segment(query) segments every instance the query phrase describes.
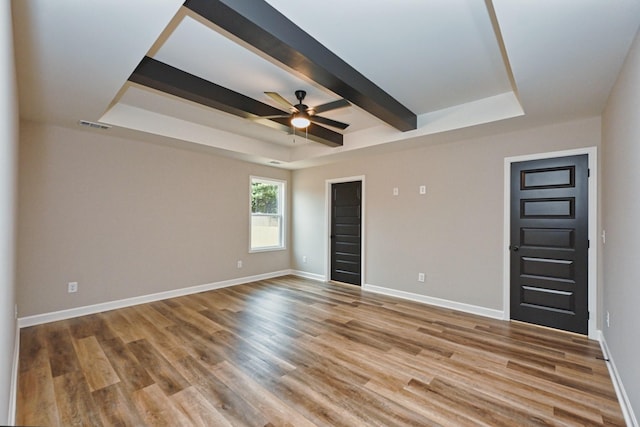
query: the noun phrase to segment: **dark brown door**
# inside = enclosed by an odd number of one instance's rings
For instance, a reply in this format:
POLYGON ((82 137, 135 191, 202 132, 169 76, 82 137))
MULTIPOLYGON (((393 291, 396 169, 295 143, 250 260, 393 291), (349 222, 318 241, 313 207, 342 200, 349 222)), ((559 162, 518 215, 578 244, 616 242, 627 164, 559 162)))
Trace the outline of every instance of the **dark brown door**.
POLYGON ((362 190, 361 181, 332 184, 331 221, 331 280, 357 285, 361 285, 361 208, 362 190))
POLYGON ((511 171, 511 246, 510 315, 514 319, 587 335, 588 328, 588 155, 566 157, 513 163, 511 171))

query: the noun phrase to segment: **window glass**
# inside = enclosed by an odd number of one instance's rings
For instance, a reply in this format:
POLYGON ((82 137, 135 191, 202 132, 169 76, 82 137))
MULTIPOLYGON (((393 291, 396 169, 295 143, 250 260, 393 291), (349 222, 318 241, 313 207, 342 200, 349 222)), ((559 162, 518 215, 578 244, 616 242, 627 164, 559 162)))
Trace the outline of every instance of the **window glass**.
POLYGON ((280 249, 284 248, 284 206, 285 182, 277 180, 255 177, 251 177, 251 250, 259 250, 280 249))

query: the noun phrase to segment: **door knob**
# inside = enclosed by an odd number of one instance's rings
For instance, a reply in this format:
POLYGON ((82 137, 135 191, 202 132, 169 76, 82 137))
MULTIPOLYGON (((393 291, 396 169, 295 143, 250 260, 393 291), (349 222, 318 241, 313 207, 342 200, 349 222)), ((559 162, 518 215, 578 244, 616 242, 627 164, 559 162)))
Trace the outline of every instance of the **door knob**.
POLYGON ((513 246, 512 248, 514 252, 520 251, 518 250, 520 249, 519 246, 513 246))

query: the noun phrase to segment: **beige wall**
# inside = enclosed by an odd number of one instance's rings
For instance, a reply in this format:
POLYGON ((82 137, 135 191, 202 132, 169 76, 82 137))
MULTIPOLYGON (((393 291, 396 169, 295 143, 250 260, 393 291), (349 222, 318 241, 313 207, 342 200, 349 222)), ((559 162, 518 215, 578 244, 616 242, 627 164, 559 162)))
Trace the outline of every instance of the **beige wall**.
POLYGON ((289 250, 249 254, 249 180, 251 174, 290 181, 291 172, 178 148, 112 137, 109 132, 87 131, 22 122, 20 135, 18 249, 17 275, 19 312, 21 317, 116 300, 288 269, 290 262, 289 250), (79 282, 79 291, 75 294, 67 294, 67 282, 79 282), (237 260, 243 260, 244 267, 237 270, 237 260))
POLYGON ((325 180, 365 174, 365 252, 366 258, 365 283, 497 310, 503 310, 503 174, 505 157, 594 146, 600 144, 600 118, 583 120, 523 131, 432 146, 389 154, 371 156, 336 164, 297 171, 293 175, 293 269, 324 276, 326 266, 325 241, 325 180), (419 185, 427 185, 427 196, 420 196, 418 192, 419 185), (418 272, 426 272, 426 283, 418 283, 418 272), (399 187, 399 197, 392 196, 393 187, 399 187), (307 256, 307 263, 302 262, 303 256, 307 256))
POLYGON ((604 278, 604 311, 610 312, 610 327, 603 326, 603 333, 635 414, 640 416, 640 370, 638 362, 640 353, 640 336, 637 329, 640 324, 640 272, 638 265, 640 249, 640 39, 640 32, 636 37, 621 73, 608 101, 603 117, 603 228, 606 232, 606 241, 603 252, 604 278))
POLYGON ((14 315, 15 293, 14 267, 15 257, 15 192, 16 150, 18 139, 18 117, 17 94, 14 65, 10 2, 1 2, 0 7, 0 196, 0 424, 11 424, 13 417, 10 399, 12 395, 12 363, 14 354, 16 323, 14 315))

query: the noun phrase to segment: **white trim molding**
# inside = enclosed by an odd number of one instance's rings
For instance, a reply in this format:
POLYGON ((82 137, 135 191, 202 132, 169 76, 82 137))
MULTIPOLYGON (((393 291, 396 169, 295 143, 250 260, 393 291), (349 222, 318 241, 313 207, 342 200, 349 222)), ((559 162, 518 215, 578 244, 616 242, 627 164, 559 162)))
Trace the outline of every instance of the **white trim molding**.
POLYGON ((7 425, 16 425, 17 396, 18 381, 19 369, 19 360, 20 338, 20 328, 17 321, 15 324, 15 333, 11 380, 8 413, 8 417, 7 425))
POLYGON ((290 273, 291 274, 295 276, 312 280, 321 282, 325 282, 327 281, 326 276, 319 274, 307 272, 296 270, 291 270, 290 273))
POLYGON ((588 337, 595 340, 599 339, 597 324, 598 319, 597 278, 598 226, 598 203, 597 184, 598 180, 597 161, 597 147, 586 147, 577 149, 510 157, 504 158, 504 199, 503 244, 503 306, 504 320, 510 320, 510 252, 509 248, 510 242, 510 186, 511 164, 517 162, 587 154, 590 177, 588 184, 588 238, 591 243, 588 254, 588 308, 589 312, 588 329, 588 337))
POLYGON ((621 407, 626 424, 629 426, 637 427, 639 425, 634 413, 633 408, 624 387, 621 377, 620 377, 602 331, 599 331, 599 339, 601 347, 613 385, 621 407))
POLYGON ((459 311, 482 316, 501 320, 505 317, 502 311, 443 299, 398 290, 369 284, 364 284, 363 290, 371 292, 399 298, 435 306, 459 311))
POLYGON ((291 270, 283 270, 275 272, 245 277, 184 288, 124 299, 75 308, 19 318, 18 323, 19 327, 21 328, 98 313, 102 312, 161 300, 213 290, 263 280, 279 277, 291 274, 291 270))

